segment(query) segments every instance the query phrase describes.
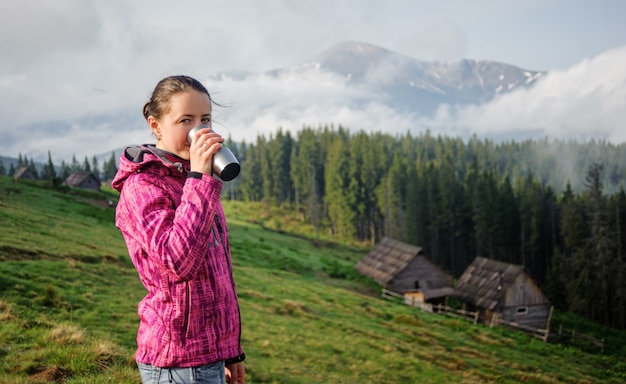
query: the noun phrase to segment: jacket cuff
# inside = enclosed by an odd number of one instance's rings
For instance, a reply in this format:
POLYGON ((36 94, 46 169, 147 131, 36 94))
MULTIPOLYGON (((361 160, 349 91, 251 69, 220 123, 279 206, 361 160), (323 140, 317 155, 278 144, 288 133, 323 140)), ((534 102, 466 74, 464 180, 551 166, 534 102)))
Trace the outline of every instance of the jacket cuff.
POLYGON ((243 353, 239 355, 239 356, 225 360, 225 365, 229 365, 237 363, 242 362, 245 360, 245 354, 243 353))
POLYGON ((187 177, 190 178, 202 179, 202 173, 194 171, 187 173, 187 177))

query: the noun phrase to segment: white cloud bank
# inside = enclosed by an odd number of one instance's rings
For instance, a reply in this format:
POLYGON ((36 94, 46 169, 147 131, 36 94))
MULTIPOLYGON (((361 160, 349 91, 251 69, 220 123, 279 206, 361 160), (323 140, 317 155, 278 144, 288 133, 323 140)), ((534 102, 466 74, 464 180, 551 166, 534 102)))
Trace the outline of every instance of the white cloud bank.
MULTIPOLYGON (((291 74, 275 77, 263 74, 247 76, 243 79, 199 77, 217 101, 228 106, 214 110, 217 131, 238 141, 255 142, 257 135, 269 136, 279 128, 294 134, 305 125, 316 127, 323 125, 344 126, 352 131, 385 132, 392 134, 419 134, 429 129, 432 133, 466 138, 474 134, 479 138, 514 139, 543 138, 587 140, 592 138, 621 143, 626 140, 626 132, 623 128, 626 111, 626 46, 608 51, 594 58, 585 60, 567 70, 551 72, 530 89, 522 89, 498 97, 488 104, 462 108, 442 105, 434 116, 428 117, 398 112, 370 87, 353 87, 346 79, 313 70, 298 76, 291 74)), ((54 162, 70 158, 73 154, 79 159, 112 151, 125 145, 154 141, 139 112, 145 100, 135 95, 135 105, 116 105, 118 112, 106 113, 96 119, 68 119, 63 129, 47 129, 44 122, 41 127, 29 129, 32 134, 10 132, 4 134, 12 140, 0 143, 0 155, 15 156, 18 152, 44 161, 50 149, 54 162)), ((98 97, 82 96, 87 100, 78 100, 76 104, 98 102, 98 97)), ((13 86, 0 80, 0 89, 13 86)), ((142 93, 146 99, 151 88, 142 93)))
POLYGON ((205 81, 209 89, 218 91, 216 98, 233 104, 233 107, 216 111, 217 119, 224 121, 225 133, 238 139, 245 138, 248 142, 259 134, 269 135, 279 127, 296 132, 304 125, 317 126, 326 124, 341 125, 354 131, 361 130, 404 134, 409 131, 417 135, 427 129, 436 134, 465 137, 473 135, 506 139, 542 138, 587 140, 592 139, 603 139, 619 144, 626 140, 624 122, 626 115, 626 46, 603 53, 595 58, 586 60, 566 70, 551 72, 530 89, 522 89, 499 96, 491 102, 480 106, 456 107, 441 105, 435 116, 429 117, 398 113, 373 92, 366 94, 358 89, 349 86, 345 79, 313 72, 302 78, 285 77, 277 79, 264 76, 249 77, 242 81, 227 80, 205 81))
POLYGON ((533 90, 506 95, 485 106, 462 109, 442 106, 435 118, 398 113, 378 94, 351 87, 343 79, 311 73, 306 77, 277 79, 262 75, 239 81, 208 81, 210 75, 220 70, 243 69, 258 71, 294 64, 343 40, 366 41, 422 60, 449 60, 463 57, 499 61, 534 69, 564 68, 582 57, 624 44, 623 22, 624 4, 608 0, 596 2, 529 1, 503 2, 484 0, 478 5, 459 0, 444 2, 402 0, 387 2, 372 0, 307 0, 288 2, 282 0, 222 2, 199 0, 175 2, 160 0, 32 0, 0 2, 0 156, 15 156, 19 153, 45 160, 50 149, 54 161, 105 153, 129 143, 148 142, 152 140, 139 111, 157 80, 167 75, 184 73, 202 79, 219 100, 232 107, 215 111, 225 132, 237 140, 253 141, 256 135, 273 133, 278 127, 296 132, 304 125, 340 124, 351 129, 397 133, 425 131, 454 135, 514 135, 589 138, 605 138, 619 143, 625 139, 621 129, 624 106, 624 47, 610 51, 544 78, 533 90))
POLYGON ((444 131, 456 126, 462 132, 474 133, 480 137, 495 135, 505 137, 526 136, 534 138, 546 137, 585 140, 593 138, 604 139, 614 143, 623 143, 626 139, 626 131, 623 126, 626 119, 626 68, 623 64, 626 60, 626 46, 603 53, 595 58, 586 60, 564 71, 551 72, 530 89, 520 89, 512 93, 500 96, 491 102, 481 106, 458 109, 442 106, 434 119, 421 120, 425 123, 444 131))

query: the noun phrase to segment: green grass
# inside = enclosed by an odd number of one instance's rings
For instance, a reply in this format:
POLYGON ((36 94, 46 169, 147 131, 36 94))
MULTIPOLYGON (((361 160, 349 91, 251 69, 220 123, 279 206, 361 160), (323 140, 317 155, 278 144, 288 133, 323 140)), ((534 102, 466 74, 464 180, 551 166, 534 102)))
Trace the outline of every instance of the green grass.
MULTIPOLYGON (((553 321, 607 339, 604 354, 587 346, 546 343, 505 328, 495 329, 429 313, 380 298, 376 285, 354 273, 354 264, 370 250, 368 246, 347 241, 337 242, 321 233, 314 239, 311 229, 285 210, 274 208, 268 212, 259 204, 225 202, 244 327, 242 340, 247 357, 247 383, 567 383, 620 383, 626 380, 626 337, 623 331, 610 330, 568 314, 557 313, 553 321)), ((105 203, 118 197, 112 192, 98 194, 69 190, 53 190, 37 183, 16 183, 6 177, 0 177, 0 360, 0 383, 140 383, 133 359, 137 324, 136 305, 145 292, 128 257, 123 239, 113 224, 114 210, 105 203)))

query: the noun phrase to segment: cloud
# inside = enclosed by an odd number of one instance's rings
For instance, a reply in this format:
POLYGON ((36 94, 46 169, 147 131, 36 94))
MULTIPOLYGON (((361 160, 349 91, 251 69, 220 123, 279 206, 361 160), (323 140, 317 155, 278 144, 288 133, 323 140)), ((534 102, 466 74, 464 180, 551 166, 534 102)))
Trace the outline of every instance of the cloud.
POLYGON ((4 70, 9 69, 18 70, 23 66, 28 66, 40 64, 39 60, 45 59, 60 52, 74 52, 87 48, 95 42, 100 24, 97 14, 90 2, 78 0, 61 0, 52 2, 43 0, 32 0, 17 6, 11 2, 0 2, 0 49, 3 53, 4 59, 0 59, 4 70), (11 58, 14 68, 8 68, 8 62, 7 58, 11 58))
POLYGON ((398 50, 412 57, 418 58, 421 60, 440 60, 447 61, 458 60, 467 57, 469 51, 467 37, 463 32, 460 27, 449 21, 444 20, 403 38, 397 44, 398 50))
POLYGON ((480 136, 530 137, 535 138, 547 137, 583 140, 603 138, 612 142, 619 143, 626 140, 626 132, 623 128, 626 108, 626 68, 622 64, 626 59, 626 47, 610 50, 592 59, 585 60, 567 70, 551 72, 529 89, 519 89, 512 93, 501 95, 490 103, 474 107, 455 108, 442 105, 434 119, 423 119, 422 123, 444 130, 454 127, 459 130, 480 136))
MULTIPOLYGON (((583 61, 565 70, 552 72, 529 91, 519 90, 480 107, 441 106, 435 118, 397 112, 376 89, 390 78, 382 67, 368 74, 369 86, 354 87, 345 79, 313 71, 300 78, 286 74, 278 78, 259 73, 241 80, 231 79, 212 80, 207 78, 218 71, 240 69, 260 72, 301 62, 342 40, 366 41, 422 59, 438 60, 466 55, 487 44, 496 54, 511 46, 511 32, 519 35, 522 24, 502 35, 504 43, 493 37, 493 26, 503 29, 521 14, 540 13, 544 3, 538 0, 503 6, 495 0, 488 0, 478 7, 459 0, 442 6, 435 2, 400 1, 380 6, 380 1, 338 2, 327 0, 305 0, 296 2, 241 0, 236 3, 183 0, 174 4, 161 0, 111 0, 104 2, 89 0, 0 1, 0 129, 0 156, 14 156, 19 152, 46 159, 48 149, 58 159, 107 152, 128 143, 152 141, 139 112, 157 81, 168 75, 184 73, 202 80, 221 102, 231 107, 215 110, 224 134, 250 142, 257 134, 270 134, 280 127, 296 132, 304 125, 343 125, 353 131, 360 130, 398 133, 430 131, 453 135, 467 134, 527 137, 600 137, 621 143, 626 138, 621 127, 624 109, 624 47, 583 61)), ((615 44, 624 35, 602 14, 606 29, 595 28, 600 21, 593 20, 575 27, 590 36, 596 51, 615 44)), ((545 53, 538 38, 529 46, 516 45, 510 48, 530 59, 562 57, 567 52, 545 53)), ((548 12, 551 28, 561 19, 548 12)), ((560 0, 547 7, 553 13, 560 0)), ((477 59, 495 59, 483 55, 477 59)))
MULTIPOLYGON (((354 86, 349 79, 321 71, 313 67, 304 72, 284 71, 278 75, 252 74, 242 77, 221 76, 200 78, 217 102, 226 106, 214 110, 215 130, 237 141, 255 142, 258 135, 269 137, 280 128, 294 134, 305 126, 343 126, 353 132, 360 131, 418 135, 428 129, 435 134, 466 138, 474 134, 481 138, 485 137, 507 139, 541 139, 545 138, 585 140, 595 138, 620 143, 626 141, 626 132, 623 128, 624 112, 626 108, 626 68, 620 64, 626 61, 626 47, 608 51, 598 57, 584 61, 566 70, 551 72, 529 89, 521 89, 499 96, 491 102, 480 106, 461 107, 441 105, 434 116, 423 116, 410 113, 401 113, 386 102, 385 95, 377 92, 375 84, 380 82, 379 76, 371 76, 374 85, 354 86)), ((115 113, 58 122, 56 127, 33 125, 27 127, 28 135, 13 132, 5 135, 5 142, 14 147, 22 148, 21 153, 44 157, 48 149, 62 158, 90 156, 128 145, 154 141, 139 112, 145 99, 134 102, 135 109, 126 105, 115 113)), ((8 148, 0 146, 0 153, 8 148)))
MULTIPOLYGON (((225 134, 231 134, 235 139, 245 138, 249 141, 257 135, 269 135, 279 128, 296 131, 304 125, 342 125, 353 130, 377 131, 403 134, 409 131, 418 134, 428 129, 435 133, 467 138, 473 135, 506 139, 540 139, 545 138, 587 140, 593 138, 619 143, 626 141, 626 132, 623 128, 626 106, 626 67, 620 64, 626 61, 626 47, 608 51, 593 59, 586 60, 566 70, 549 73, 529 89, 521 89, 499 96, 491 102, 483 105, 462 107, 441 105, 435 115, 430 117, 398 112, 384 101, 384 97, 375 93, 375 86, 351 87, 347 79, 311 70, 306 75, 297 77, 289 74, 276 78, 264 75, 247 77, 243 80, 223 79, 216 81, 204 81, 209 89, 218 90, 218 98, 224 98, 232 107, 216 111, 216 118, 223 121, 225 134)), ((379 76, 373 76, 371 81, 378 82, 379 76)))
POLYGON ((279 128, 295 132, 306 126, 317 127, 321 125, 343 126, 355 130, 406 132, 411 126, 412 116, 400 115, 391 107, 378 100, 379 96, 375 91, 351 86, 349 79, 317 70, 313 68, 308 71, 295 73, 291 72, 284 73, 277 77, 266 75, 251 75, 240 81, 230 78, 203 81, 218 102, 229 106, 225 108, 219 108, 214 111, 214 118, 217 123, 215 129, 225 136, 230 135, 236 140, 254 141, 257 135, 263 135, 267 137, 279 128))
POLYGON ((116 8, 111 5, 99 8, 97 3, 79 0, 62 0, 53 2, 42 0, 34 0, 20 3, 4 2, 0 6, 0 48, 4 54, 0 57, 0 114, 5 125, 14 129, 25 124, 50 120, 73 119, 83 115, 113 111, 128 103, 136 93, 125 91, 134 71, 126 72, 135 49, 132 43, 136 38, 124 38, 124 27, 131 24, 123 12, 115 14, 116 8))

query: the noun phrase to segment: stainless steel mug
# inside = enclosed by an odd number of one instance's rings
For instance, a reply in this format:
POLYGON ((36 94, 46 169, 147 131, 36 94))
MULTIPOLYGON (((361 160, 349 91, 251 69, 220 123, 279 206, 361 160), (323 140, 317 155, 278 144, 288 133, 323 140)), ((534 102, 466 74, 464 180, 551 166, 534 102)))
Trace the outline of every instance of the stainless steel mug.
MULTIPOLYGON (((228 147, 222 146, 213 157, 213 172, 224 181, 230 181, 237 177, 240 172, 241 167, 236 157, 228 147)), ((188 134, 188 142, 191 144, 197 132, 202 129, 207 128, 212 128, 210 125, 202 124, 190 130, 188 134)))

